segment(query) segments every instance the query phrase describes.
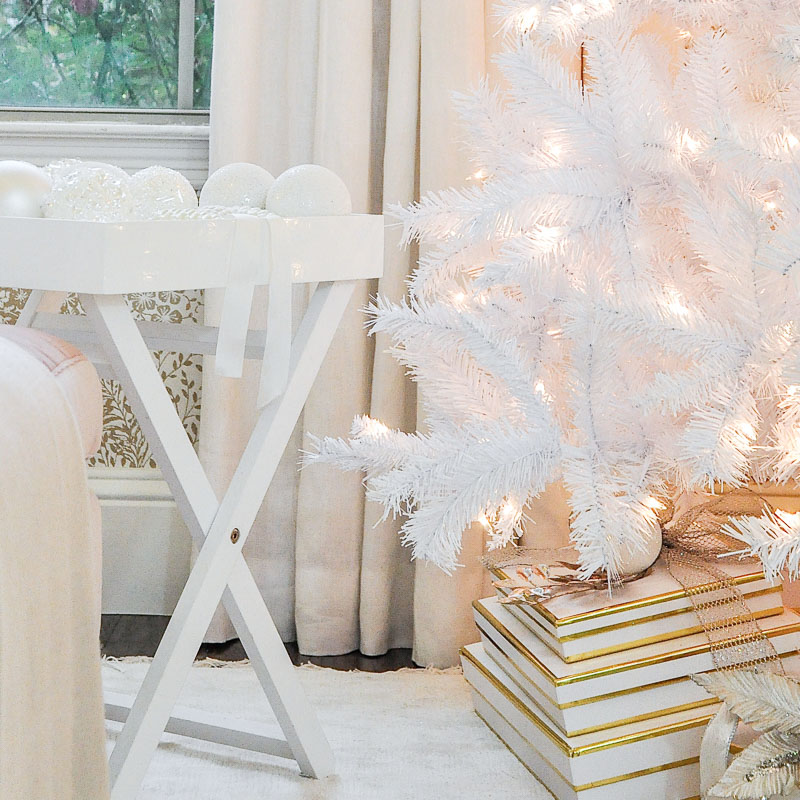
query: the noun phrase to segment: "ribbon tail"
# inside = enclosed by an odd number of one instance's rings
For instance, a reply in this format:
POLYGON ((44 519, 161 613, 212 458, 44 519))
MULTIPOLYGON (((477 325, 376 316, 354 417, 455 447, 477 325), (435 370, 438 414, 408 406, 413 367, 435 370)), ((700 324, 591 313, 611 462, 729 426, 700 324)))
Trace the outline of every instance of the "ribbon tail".
POLYGON ((712 800, 715 796, 710 793, 713 788, 722 778, 728 766, 730 747, 736 732, 738 724, 738 719, 730 710, 726 704, 724 704, 709 723, 702 739, 700 749, 700 767, 701 795, 704 800, 712 800))
POLYGON ((292 273, 290 264, 277 264, 273 261, 271 265, 268 290, 267 329, 257 402, 259 410, 267 405, 285 392, 289 380, 292 335, 292 273))
POLYGON ((228 279, 224 293, 215 358, 215 371, 218 375, 235 378, 242 378, 246 344, 258 266, 262 256, 261 235, 259 228, 249 219, 237 219, 230 259, 228 279))

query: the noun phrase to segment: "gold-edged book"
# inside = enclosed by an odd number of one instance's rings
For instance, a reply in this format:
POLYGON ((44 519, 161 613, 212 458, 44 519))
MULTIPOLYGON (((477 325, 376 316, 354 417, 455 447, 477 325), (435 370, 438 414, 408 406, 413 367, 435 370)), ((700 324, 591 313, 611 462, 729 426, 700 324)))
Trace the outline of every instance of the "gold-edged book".
MULTIPOLYGON (((506 683, 517 688, 531 706, 563 733, 573 735, 600 731, 632 722, 651 719, 667 712, 699 710, 709 706, 708 695, 688 677, 692 674, 713 669, 709 643, 703 633, 697 633, 676 640, 652 644, 619 654, 606 655, 568 665, 494 597, 474 603, 474 610, 485 651, 507 678, 506 683)), ((761 626, 782 657, 788 671, 800 671, 800 656, 797 652, 800 645, 800 617, 792 610, 761 621, 761 626)))
POLYGON ((476 711, 481 718, 558 800, 639 800, 650 797, 666 800, 687 800, 699 795, 699 776, 698 757, 700 742, 705 726, 717 708, 716 704, 698 711, 691 710, 675 713, 649 721, 634 723, 606 732, 567 737, 518 697, 506 684, 507 677, 478 643, 462 649, 462 666, 471 688, 476 711))
MULTIPOLYGON (((686 592, 669 573, 663 561, 659 559, 648 576, 618 588, 611 596, 601 590, 560 596, 544 602, 507 605, 512 614, 541 638, 543 642, 568 663, 572 663, 674 639, 700 632, 701 628, 686 592)), ((751 612, 758 619, 779 615, 783 610, 781 585, 771 585, 751 562, 724 561, 718 566, 730 575, 731 582, 737 587, 751 612)), ((495 569, 492 574, 500 581, 510 578, 509 570, 495 569)), ((508 597, 509 590, 497 587, 498 598, 508 597)))

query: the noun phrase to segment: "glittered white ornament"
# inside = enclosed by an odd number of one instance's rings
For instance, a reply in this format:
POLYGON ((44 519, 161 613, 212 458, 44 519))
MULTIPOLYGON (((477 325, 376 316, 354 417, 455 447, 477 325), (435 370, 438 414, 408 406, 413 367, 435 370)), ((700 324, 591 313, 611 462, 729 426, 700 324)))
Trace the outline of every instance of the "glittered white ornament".
POLYGON ((287 170, 278 177, 268 191, 266 209, 282 217, 345 215, 352 213, 352 204, 350 194, 344 182, 332 171, 319 165, 307 164, 293 167, 287 170))
POLYGON ((638 540, 634 546, 623 552, 618 560, 618 567, 620 575, 625 576, 635 575, 645 570, 653 564, 660 554, 662 546, 662 534, 661 523, 657 518, 651 521, 647 535, 638 540))
POLYGON ((257 165, 248 163, 232 163, 218 169, 210 176, 201 190, 199 206, 210 206, 264 208, 267 193, 275 179, 268 171, 257 165))
POLYGON ((51 187, 51 180, 45 171, 27 162, 9 160, 0 162, 0 216, 13 217, 43 217, 42 205, 51 187))
POLYGON ((152 166, 135 173, 131 178, 131 187, 137 219, 150 219, 162 212, 197 208, 198 202, 196 193, 190 182, 179 172, 162 166, 152 166))
POLYGON ((44 216, 53 218, 113 222, 128 220, 134 218, 134 201, 130 176, 118 167, 97 162, 73 161, 55 162, 46 168, 53 180, 52 189, 43 206, 44 216))

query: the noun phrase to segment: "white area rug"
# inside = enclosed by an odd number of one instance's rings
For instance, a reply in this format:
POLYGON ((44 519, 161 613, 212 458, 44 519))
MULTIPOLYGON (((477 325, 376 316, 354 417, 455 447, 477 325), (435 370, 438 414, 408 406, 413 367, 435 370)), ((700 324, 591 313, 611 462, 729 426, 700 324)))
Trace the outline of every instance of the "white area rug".
MULTIPOLYGON (((332 744, 337 760, 337 776, 318 781, 301 778, 294 762, 166 734, 148 772, 139 800, 316 800, 552 800, 550 796, 473 713, 467 685, 460 673, 410 670, 379 674, 301 667, 299 676, 332 744)), ((276 725, 250 666, 194 667, 180 700, 182 706, 199 707, 215 713, 276 725)), ((108 690, 135 693, 148 663, 107 662, 104 667, 104 684, 108 690)), ((107 722, 111 741, 121 726, 107 722)))

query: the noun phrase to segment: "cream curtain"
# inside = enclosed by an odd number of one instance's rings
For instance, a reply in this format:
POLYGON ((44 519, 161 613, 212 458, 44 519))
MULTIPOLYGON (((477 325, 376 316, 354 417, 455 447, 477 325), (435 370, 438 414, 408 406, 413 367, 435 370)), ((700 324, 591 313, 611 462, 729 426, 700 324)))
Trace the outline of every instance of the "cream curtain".
MULTIPOLYGON (((349 186, 356 211, 376 212, 393 203, 408 203, 424 191, 462 184, 471 171, 450 101, 451 92, 469 90, 486 70, 488 54, 496 45, 488 0, 437 0, 217 0, 211 118, 211 169, 233 161, 253 161, 277 174, 295 163, 315 162, 335 170, 349 186)), ((390 648, 413 646, 417 663, 444 666, 456 663, 458 647, 477 638, 470 611, 471 600, 490 592, 477 558, 484 545, 481 531, 469 531, 463 559, 465 567, 450 579, 429 565, 412 563, 398 539, 396 522, 377 523, 380 509, 365 506, 360 477, 320 466, 297 472, 298 453, 306 433, 346 435, 354 414, 368 412, 391 425, 413 431, 418 423, 415 390, 386 351, 386 342, 365 337, 361 309, 376 290, 399 299, 417 254, 398 248, 399 231, 388 222, 384 277, 377 284, 360 287, 337 336, 244 551, 282 635, 308 654, 339 654, 358 649, 374 656, 390 648)), ((254 398, 253 374, 242 381, 218 378, 209 362, 205 367, 200 449, 218 491, 226 487, 253 420, 254 398)), ((233 636, 229 623, 220 616, 209 631, 209 639, 220 640, 233 636)), ((206 299, 206 319, 217 320, 220 299, 212 294, 206 299)), ((257 300, 251 326, 263 325, 263 296, 257 300)), ((307 301, 303 289, 295 289, 295 319, 307 301)))

